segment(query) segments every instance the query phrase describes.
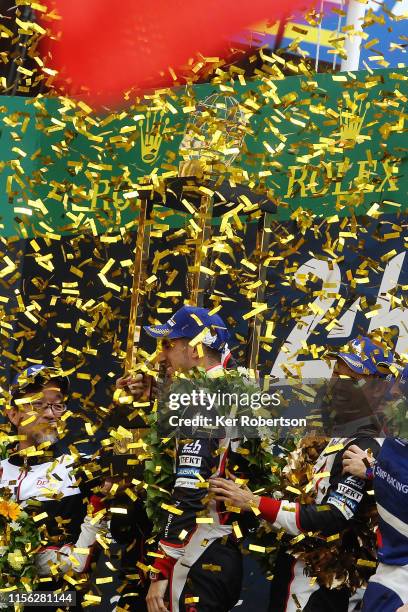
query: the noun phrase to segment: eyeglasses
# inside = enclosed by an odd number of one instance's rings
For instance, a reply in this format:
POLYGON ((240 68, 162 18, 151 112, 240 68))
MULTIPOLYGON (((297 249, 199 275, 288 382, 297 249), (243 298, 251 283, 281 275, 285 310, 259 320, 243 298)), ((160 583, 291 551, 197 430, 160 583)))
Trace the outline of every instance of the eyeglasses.
POLYGON ((59 415, 65 412, 67 408, 66 404, 62 403, 57 403, 37 402, 33 402, 29 405, 31 405, 33 409, 37 412, 45 412, 49 407, 55 415, 59 415))

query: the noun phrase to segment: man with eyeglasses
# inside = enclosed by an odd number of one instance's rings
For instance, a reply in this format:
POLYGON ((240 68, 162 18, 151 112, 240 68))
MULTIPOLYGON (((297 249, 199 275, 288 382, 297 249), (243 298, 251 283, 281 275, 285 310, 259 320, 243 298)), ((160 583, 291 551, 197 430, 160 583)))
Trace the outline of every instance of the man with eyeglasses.
POLYGON ((64 429, 65 402, 69 387, 69 380, 56 369, 42 365, 33 365, 15 377, 10 389, 11 399, 8 417, 17 435, 17 444, 9 449, 9 457, 0 462, 0 487, 9 489, 13 499, 24 506, 27 512, 34 516, 45 515, 36 522, 46 544, 35 556, 39 577, 51 577, 52 582, 44 581, 42 588, 48 590, 60 588, 62 575, 68 572, 78 575, 87 570, 90 564, 93 546, 104 527, 104 510, 101 496, 93 495, 92 486, 96 485, 78 469, 78 463, 86 460, 78 453, 71 453, 59 441, 64 429))
POLYGON ((30 366, 26 371, 16 376, 11 387, 12 405, 8 413, 9 419, 12 423, 24 437, 19 440, 19 450, 32 446, 38 446, 46 441, 55 442, 58 438, 58 427, 61 417, 66 410, 65 400, 69 385, 67 377, 57 376, 57 370, 40 365, 30 366))

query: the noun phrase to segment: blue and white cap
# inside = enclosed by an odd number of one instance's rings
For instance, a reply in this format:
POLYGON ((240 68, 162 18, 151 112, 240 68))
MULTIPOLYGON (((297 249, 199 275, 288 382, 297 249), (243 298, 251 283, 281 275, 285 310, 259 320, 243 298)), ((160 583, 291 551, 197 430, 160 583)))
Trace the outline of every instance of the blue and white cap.
POLYGON ((19 392, 23 391, 25 388, 34 383, 40 382, 40 384, 44 383, 52 379, 56 379, 61 387, 61 392, 66 393, 69 389, 69 378, 62 373, 59 369, 41 364, 36 364, 29 367, 23 371, 14 376, 10 389, 11 395, 15 395, 19 392))
POLYGON ((331 355, 341 359, 351 369, 357 373, 368 375, 375 374, 386 377, 390 372, 389 368, 393 361, 393 353, 389 350, 385 350, 380 346, 376 344, 368 337, 362 336, 354 339, 347 344, 348 351, 335 351, 331 350, 327 352, 327 355, 331 355))
POLYGON ((220 316, 216 314, 211 315, 208 309, 190 306, 182 306, 164 325, 148 326, 143 326, 148 335, 158 339, 163 338, 173 339, 182 338, 194 338, 205 331, 200 341, 205 345, 222 353, 226 347, 230 335, 224 322, 220 316))

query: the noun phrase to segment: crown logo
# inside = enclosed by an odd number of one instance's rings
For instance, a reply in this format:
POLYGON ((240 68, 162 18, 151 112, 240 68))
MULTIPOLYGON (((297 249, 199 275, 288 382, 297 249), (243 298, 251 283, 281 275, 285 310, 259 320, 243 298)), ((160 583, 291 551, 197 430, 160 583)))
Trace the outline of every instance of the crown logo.
POLYGON ((370 137, 361 134, 362 129, 367 111, 371 106, 369 102, 365 103, 363 99, 358 104, 358 94, 355 94, 353 100, 347 95, 345 98, 346 106, 345 110, 341 109, 339 118, 340 122, 340 140, 344 145, 345 148, 352 148, 356 145, 370 137))
POLYGON ((160 111, 147 111, 145 120, 142 123, 140 130, 141 136, 141 155, 144 162, 148 164, 152 164, 157 160, 162 142, 164 130, 170 121, 169 116, 164 119, 164 110, 160 111))

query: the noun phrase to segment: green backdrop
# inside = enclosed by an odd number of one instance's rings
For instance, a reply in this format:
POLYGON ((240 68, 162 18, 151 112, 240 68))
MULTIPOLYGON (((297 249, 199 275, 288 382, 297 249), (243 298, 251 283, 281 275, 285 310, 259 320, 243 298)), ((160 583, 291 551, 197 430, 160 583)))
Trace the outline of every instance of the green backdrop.
POLYGON ((2 196, 0 231, 3 236, 71 233, 88 227, 95 233, 118 231, 119 227, 132 227, 135 223, 135 204, 141 181, 148 176, 158 186, 163 177, 176 175, 180 160, 180 145, 186 129, 191 132, 200 116, 199 104, 211 97, 215 117, 226 113, 224 108, 237 109, 246 133, 229 171, 231 179, 268 191, 279 199, 278 218, 287 219, 300 207, 327 216, 348 214, 351 209, 360 215, 378 201, 391 213, 406 205, 407 184, 404 122, 407 97, 407 68, 396 70, 381 70, 310 77, 265 78, 246 83, 242 80, 234 84, 204 85, 161 92, 154 98, 99 117, 87 105, 64 98, 24 98, 2 97, 1 116, 1 190, 2 196))

